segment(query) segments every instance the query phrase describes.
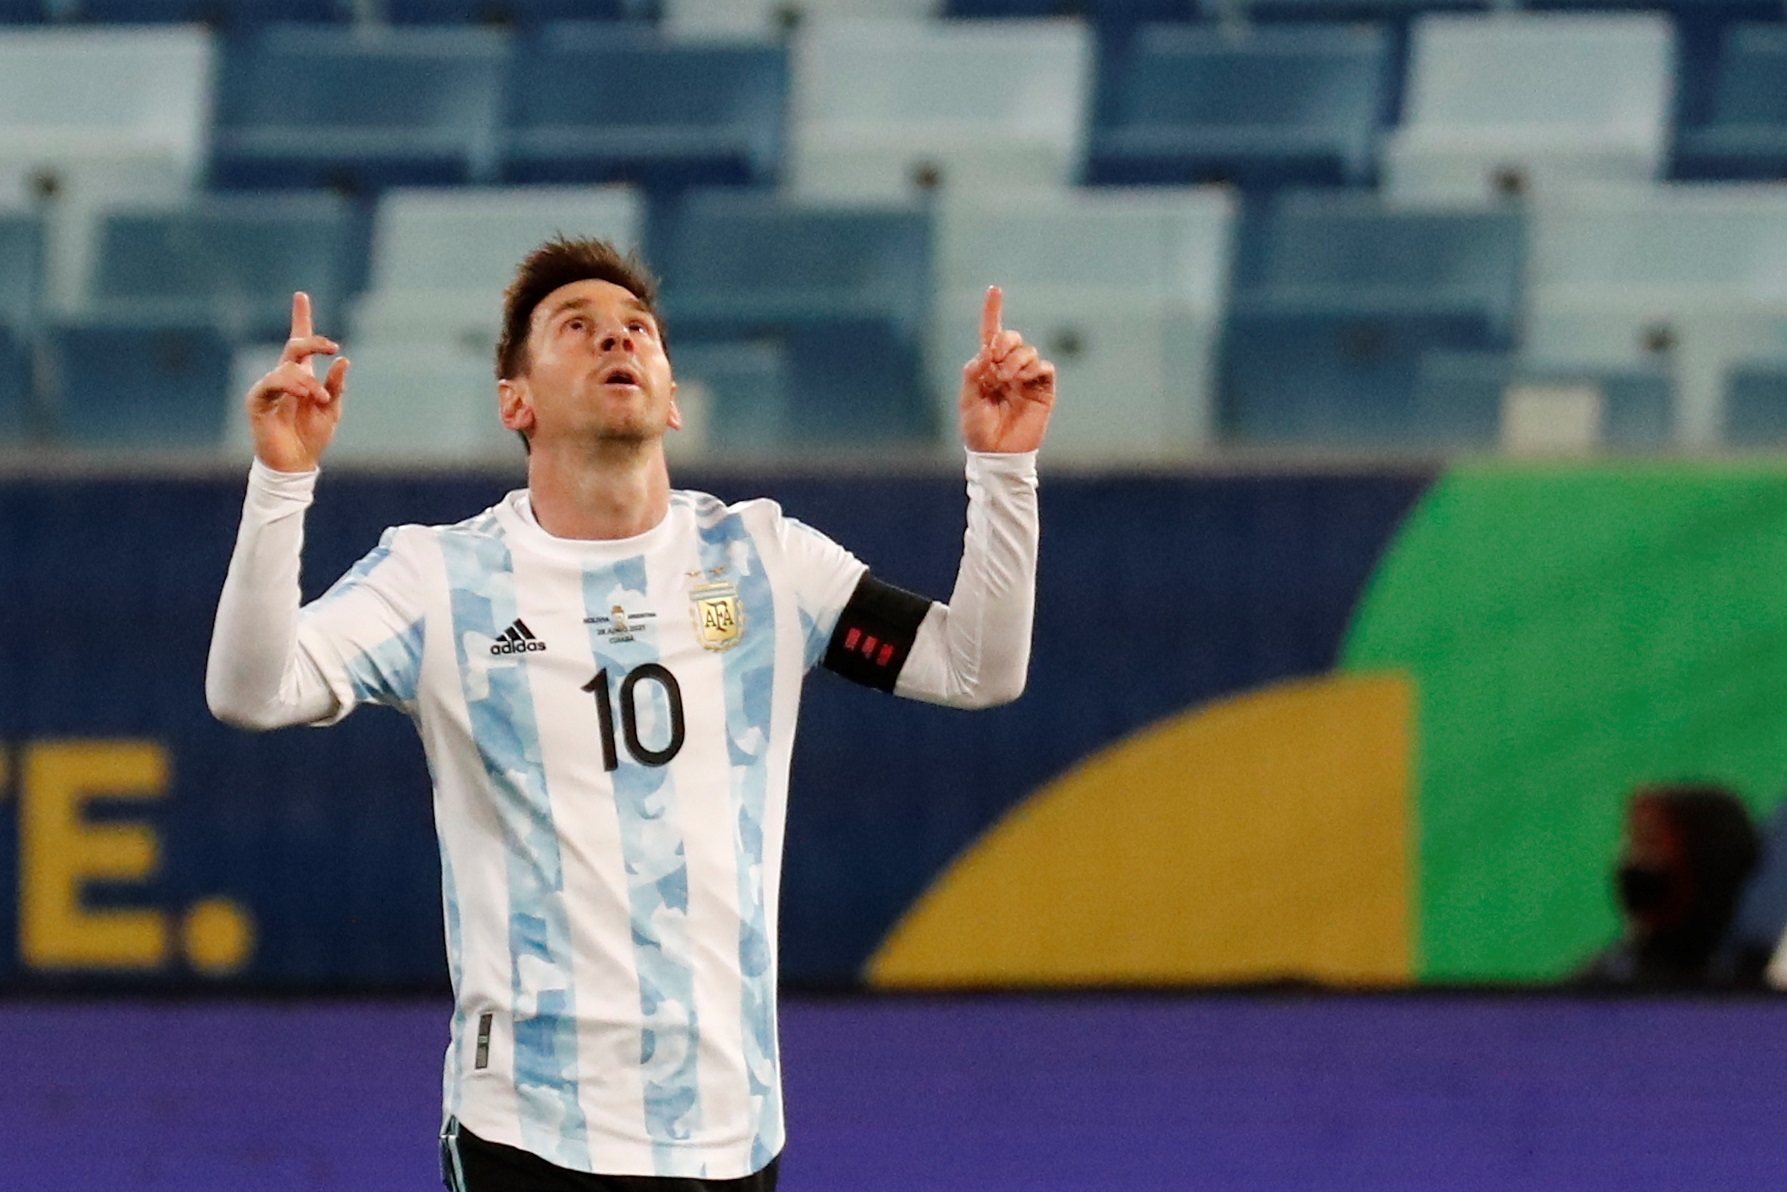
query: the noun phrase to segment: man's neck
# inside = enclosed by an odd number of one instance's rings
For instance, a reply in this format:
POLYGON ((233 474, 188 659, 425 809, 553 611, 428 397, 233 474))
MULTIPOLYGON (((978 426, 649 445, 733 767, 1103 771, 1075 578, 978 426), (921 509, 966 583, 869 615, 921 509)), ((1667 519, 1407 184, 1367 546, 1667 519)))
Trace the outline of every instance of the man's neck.
POLYGON ((652 529, 666 516, 669 504, 669 479, 661 442, 627 443, 604 442, 595 446, 565 444, 549 450, 537 445, 529 457, 529 490, 534 514, 541 527, 554 536, 567 539, 608 540, 632 537, 652 529))

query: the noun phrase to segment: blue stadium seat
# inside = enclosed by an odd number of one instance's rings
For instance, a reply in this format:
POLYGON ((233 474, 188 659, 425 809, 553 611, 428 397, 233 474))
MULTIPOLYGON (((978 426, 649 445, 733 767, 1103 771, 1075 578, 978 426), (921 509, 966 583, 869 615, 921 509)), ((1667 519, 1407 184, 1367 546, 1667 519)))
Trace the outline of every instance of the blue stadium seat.
MULTIPOLYGON (((786 443, 798 441, 798 428, 789 425, 787 360, 784 352, 774 341, 694 340, 679 336, 672 354, 686 429, 697 400, 706 406, 699 416, 704 440, 696 450, 722 448, 728 456, 773 455, 786 443)), ((681 448, 680 436, 671 436, 666 447, 673 452, 681 448)))
POLYGON ((30 357, 25 340, 18 328, 0 322, 0 447, 21 444, 29 438, 32 427, 31 374, 30 357))
POLYGON ((908 207, 850 208, 799 205, 747 190, 708 190, 689 194, 676 216, 663 266, 668 282, 664 296, 669 338, 754 340, 779 344, 786 356, 789 382, 785 423, 791 445, 814 443, 871 445, 889 441, 926 441, 933 435, 933 420, 921 377, 921 346, 930 289, 930 220, 922 210, 908 207))
POLYGON ((1733 368, 1727 375, 1725 440, 1733 445, 1778 447, 1787 444, 1787 361, 1777 362, 1752 362, 1733 368))
POLYGON ((103 217, 93 300, 105 310, 151 310, 215 324, 234 339, 284 340, 288 332, 291 294, 300 288, 310 294, 320 322, 340 325, 345 299, 355 285, 354 264, 366 260, 364 236, 352 203, 328 194, 214 195, 173 211, 118 211, 103 217))
POLYGON ((1202 19, 1199 0, 949 0, 945 9, 945 16, 959 18, 1015 18, 1074 17, 1084 19, 1102 27, 1121 26, 1145 22, 1194 21, 1202 19))
POLYGON ((1673 174, 1680 178, 1777 180, 1787 176, 1787 30, 1777 25, 1742 25, 1726 29, 1708 119, 1698 124, 1685 121, 1677 134, 1673 174))
POLYGON ((28 345, 39 307, 43 258, 43 240, 41 222, 32 215, 21 213, 0 214, 0 443, 21 441, 31 429, 31 371, 28 345))
POLYGON ((41 299, 43 260, 43 230, 41 221, 34 215, 21 213, 0 213, 0 325, 22 326, 33 320, 41 299))
POLYGON ((1638 368, 1544 372, 1522 365, 1513 354, 1498 352, 1428 352, 1419 362, 1415 405, 1428 437, 1455 443, 1488 446, 1497 442, 1506 391, 1513 385, 1588 386, 1599 392, 1601 400, 1600 444, 1623 449, 1667 448, 1674 435, 1673 384, 1667 370, 1638 368))
POLYGON ((1233 181, 1245 187, 1273 187, 1291 184, 1364 184, 1373 177, 1376 137, 1391 51, 1386 31, 1370 26, 1258 26, 1236 31, 1151 24, 1138 31, 1121 77, 1111 82, 1091 138, 1085 174, 1091 184, 1233 181))
POLYGON ((1459 440, 1472 423, 1448 422, 1443 412, 1422 407, 1421 365, 1428 353, 1509 349, 1512 345, 1520 301, 1524 238, 1523 218, 1511 211, 1414 210, 1384 206, 1370 196, 1295 191, 1248 219, 1257 248, 1237 261, 1241 273, 1223 345, 1218 398, 1218 429, 1232 441, 1296 441, 1376 446, 1459 440))
POLYGON ((671 41, 652 30, 583 23, 553 25, 519 45, 510 69, 509 110, 502 152, 504 178, 517 182, 634 182, 661 195, 695 185, 772 184, 778 172, 788 78, 787 51, 779 45, 710 41, 671 41))
POLYGON ((234 33, 282 22, 340 22, 353 18, 350 0, 76 0, 61 12, 61 19, 106 24, 195 23, 234 33))
POLYGON ((486 29, 338 29, 310 26, 278 26, 248 39, 230 42, 224 49, 212 148, 211 184, 221 188, 324 187, 355 193, 401 184, 439 185, 487 179, 493 172, 502 75, 507 59, 508 36, 486 29))
POLYGON ((42 0, 0 0, 0 24, 29 24, 38 23, 47 19, 47 14, 42 0))
POLYGON ((1506 208, 1416 207, 1386 204, 1373 196, 1346 192, 1293 191, 1247 216, 1259 248, 1251 260, 1241 260, 1240 298, 1296 309, 1401 317, 1429 315, 1470 321, 1489 339, 1511 336, 1519 312, 1525 253, 1525 226, 1522 214, 1506 208))
POLYGON ((1496 8, 1495 0, 1205 0, 1206 7, 1216 11, 1226 11, 1245 16, 1248 20, 1367 21, 1404 25, 1421 14, 1432 12, 1485 12, 1496 8))
POLYGON ((655 5, 648 0, 384 0, 385 15, 391 22, 401 24, 480 24, 505 27, 529 27, 552 21, 581 20, 607 21, 645 18, 654 15, 655 5))
POLYGON ((222 439, 229 401, 231 349, 224 336, 208 322, 145 316, 126 318, 100 317, 58 322, 50 327, 47 337, 54 376, 58 379, 61 438, 72 445, 104 447, 197 448, 216 446, 222 439))

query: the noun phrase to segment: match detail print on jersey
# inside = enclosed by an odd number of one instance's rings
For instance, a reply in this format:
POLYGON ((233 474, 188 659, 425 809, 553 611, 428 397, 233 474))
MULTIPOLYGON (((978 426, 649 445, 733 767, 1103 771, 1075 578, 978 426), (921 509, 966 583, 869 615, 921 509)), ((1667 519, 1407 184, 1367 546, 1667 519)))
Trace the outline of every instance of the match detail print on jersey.
POLYGON ((849 681, 891 693, 932 601, 864 574, 838 619, 822 665, 849 681))

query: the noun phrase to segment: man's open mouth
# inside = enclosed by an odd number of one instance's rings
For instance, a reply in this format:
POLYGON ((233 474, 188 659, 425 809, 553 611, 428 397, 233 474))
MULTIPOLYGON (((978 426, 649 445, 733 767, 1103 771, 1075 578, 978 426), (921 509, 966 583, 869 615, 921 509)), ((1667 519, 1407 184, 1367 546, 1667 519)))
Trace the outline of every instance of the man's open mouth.
POLYGON ((602 381, 603 385, 639 386, 639 376, 634 370, 628 367, 621 366, 611 369, 602 375, 602 381))

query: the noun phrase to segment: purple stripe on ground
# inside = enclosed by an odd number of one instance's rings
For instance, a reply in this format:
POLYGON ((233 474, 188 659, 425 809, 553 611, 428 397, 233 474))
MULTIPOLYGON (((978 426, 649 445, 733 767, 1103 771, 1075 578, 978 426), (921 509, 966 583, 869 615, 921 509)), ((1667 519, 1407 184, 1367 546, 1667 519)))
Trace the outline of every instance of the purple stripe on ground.
MULTIPOLYGON (((1474 1192, 1779 1186, 1787 1172, 1787 1002, 1315 996, 1061 999, 787 1000, 782 1020, 791 1136, 783 1192, 1063 1192, 1102 1188, 1474 1192)), ((0 1187, 49 1192, 148 1189, 188 1192, 425 1192, 438 1187, 433 1144, 447 1009, 441 1002, 171 1003, 0 1001, 0 1187)))

